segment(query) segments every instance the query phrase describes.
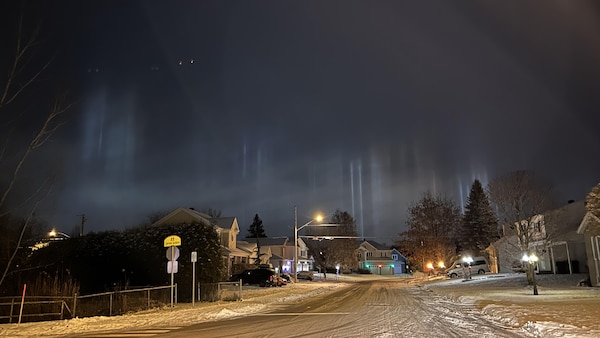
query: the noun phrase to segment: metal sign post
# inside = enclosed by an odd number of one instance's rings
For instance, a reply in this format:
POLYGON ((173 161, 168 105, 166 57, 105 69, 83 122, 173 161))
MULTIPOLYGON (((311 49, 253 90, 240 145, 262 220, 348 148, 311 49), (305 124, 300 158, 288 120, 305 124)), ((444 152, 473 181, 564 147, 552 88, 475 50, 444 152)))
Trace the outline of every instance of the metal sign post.
POLYGON ((179 249, 176 247, 181 245, 181 237, 174 235, 172 235, 164 239, 164 245, 167 249, 166 254, 166 258, 169 260, 167 264, 167 273, 171 273, 171 308, 175 307, 174 306, 174 274, 177 273, 178 267, 177 260, 179 256, 179 249))
POLYGON ((197 260, 197 252, 195 251, 194 250, 191 254, 191 260, 193 268, 192 281, 192 305, 194 308, 195 304, 195 287, 196 281, 195 283, 196 278, 195 267, 197 260))

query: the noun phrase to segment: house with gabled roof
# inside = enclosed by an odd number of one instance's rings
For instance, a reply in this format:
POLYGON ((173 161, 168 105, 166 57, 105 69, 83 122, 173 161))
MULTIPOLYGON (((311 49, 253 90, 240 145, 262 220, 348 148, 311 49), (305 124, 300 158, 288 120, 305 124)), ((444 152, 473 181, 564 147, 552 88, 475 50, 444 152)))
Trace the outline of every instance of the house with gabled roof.
POLYGON ((584 239, 587 256, 587 266, 589 270, 590 284, 594 286, 600 286, 600 218, 593 213, 588 211, 583 218, 577 230, 577 233, 583 235, 584 239))
POLYGON ((248 251, 238 249, 237 244, 237 235, 240 231, 236 217, 222 217, 214 218, 207 214, 195 210, 191 208, 177 208, 168 214, 152 224, 152 226, 168 225, 173 224, 196 224, 212 225, 215 229, 219 237, 222 250, 222 256, 229 275, 231 273, 231 269, 235 262, 249 261, 250 255, 248 251))
MULTIPOLYGON (((285 273, 293 273, 294 251, 294 243, 288 239, 288 237, 268 237, 266 238, 245 238, 245 241, 254 245, 258 242, 260 245, 261 255, 265 250, 269 250, 270 255, 267 262, 272 265, 278 272, 285 273)), ((308 249, 304 241, 300 238, 298 238, 298 271, 311 271, 313 268, 313 260, 308 255, 308 249)))
MULTIPOLYGON (((583 243, 583 238, 577 231, 586 211, 582 201, 571 202, 559 208, 535 215, 527 223, 531 225, 531 242, 528 249, 538 253, 539 260, 535 267, 539 273, 570 274, 587 272, 586 255, 583 243)), ((490 259, 490 271, 495 272, 517 271, 521 269, 521 259, 524 253, 520 245, 518 232, 520 227, 512 227, 503 225, 504 236, 489 246, 486 251, 490 259)))
POLYGON ((407 269, 406 265, 407 259, 397 249, 386 246, 374 241, 368 240, 363 240, 359 245, 356 251, 359 264, 359 269, 364 270, 369 270, 372 274, 385 275, 394 275, 407 273, 407 269))

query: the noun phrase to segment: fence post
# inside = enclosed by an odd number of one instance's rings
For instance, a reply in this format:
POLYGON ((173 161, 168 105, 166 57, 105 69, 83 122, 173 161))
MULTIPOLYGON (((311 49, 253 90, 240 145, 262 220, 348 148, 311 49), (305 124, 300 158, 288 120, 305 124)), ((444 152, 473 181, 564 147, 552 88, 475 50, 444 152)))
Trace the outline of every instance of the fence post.
POLYGON ((242 291, 243 290, 242 285, 242 279, 240 279, 239 282, 239 297, 241 302, 243 300, 242 291))
POLYGON ((18 324, 16 325, 20 325, 21 322, 23 309, 25 296, 26 290, 26 284, 24 284, 23 293, 21 300, 20 311, 18 319, 18 324))
POLYGON ((109 304, 109 316, 112 316, 112 312, 113 298, 113 293, 111 292, 109 296, 110 296, 109 299, 110 297, 109 304))
POLYGON ((63 315, 64 307, 65 303, 64 300, 61 300, 61 305, 60 318, 62 321, 64 317, 63 315))
POLYGON ((150 309, 150 289, 148 289, 147 292, 147 309, 150 309))
POLYGON ((72 317, 74 318, 76 317, 76 313, 77 297, 77 293, 74 294, 73 304, 72 317))
POLYGON ((14 297, 12 297, 11 300, 11 304, 9 318, 9 323, 12 323, 12 320, 14 308, 14 297))

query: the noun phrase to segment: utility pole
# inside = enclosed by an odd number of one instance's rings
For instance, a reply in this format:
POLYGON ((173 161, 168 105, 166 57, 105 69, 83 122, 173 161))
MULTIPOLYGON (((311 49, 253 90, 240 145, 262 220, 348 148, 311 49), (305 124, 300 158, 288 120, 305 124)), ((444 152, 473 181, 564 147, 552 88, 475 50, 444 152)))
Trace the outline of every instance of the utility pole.
POLYGON ((84 227, 86 220, 85 214, 81 213, 83 214, 77 215, 77 216, 81 217, 81 222, 79 234, 80 237, 83 236, 84 227))

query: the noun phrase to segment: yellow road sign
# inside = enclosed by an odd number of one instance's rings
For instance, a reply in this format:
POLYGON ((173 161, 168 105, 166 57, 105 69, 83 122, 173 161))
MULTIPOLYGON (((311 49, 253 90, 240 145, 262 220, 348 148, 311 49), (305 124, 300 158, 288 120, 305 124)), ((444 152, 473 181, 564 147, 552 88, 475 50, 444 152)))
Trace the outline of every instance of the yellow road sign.
POLYGON ((171 235, 164 239, 164 247, 179 246, 181 245, 181 239, 180 237, 175 235, 171 235))

